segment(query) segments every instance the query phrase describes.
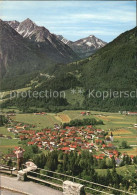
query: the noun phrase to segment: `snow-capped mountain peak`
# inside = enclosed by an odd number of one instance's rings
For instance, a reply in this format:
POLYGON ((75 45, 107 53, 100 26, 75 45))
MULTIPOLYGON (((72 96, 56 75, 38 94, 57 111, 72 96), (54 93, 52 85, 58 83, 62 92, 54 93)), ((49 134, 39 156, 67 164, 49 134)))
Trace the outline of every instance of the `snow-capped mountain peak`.
POLYGON ((107 43, 98 38, 93 35, 89 35, 88 37, 81 39, 78 40, 73 42, 71 41, 69 41, 62 36, 61 35, 57 35, 58 38, 70 47, 71 47, 73 51, 79 55, 79 56, 83 58, 83 57, 87 57, 94 53, 96 50, 101 48, 105 46, 107 43))
POLYGON ((17 29, 19 25, 21 23, 15 20, 12 21, 6 21, 6 23, 8 23, 13 29, 17 30, 17 29))
MULTIPOLYGON (((33 22, 33 21, 28 18, 27 19, 17 24, 19 25, 15 27, 16 26, 12 25, 12 28, 18 32, 22 37, 30 40, 31 41, 36 43, 39 48, 40 48, 47 53, 53 57, 50 57, 54 59, 58 62, 70 62, 74 60, 72 59, 79 59, 79 57, 75 54, 73 50, 57 38, 58 37, 51 33, 50 33, 48 29, 47 29, 43 26, 39 26, 33 22)), ((13 21, 9 21, 8 24, 10 25, 14 23, 13 21)))
POLYGON ((101 48, 105 46, 106 44, 107 43, 98 38, 93 35, 92 34, 85 38, 77 40, 78 41, 72 41, 68 40, 61 35, 56 35, 49 32, 49 30, 42 26, 39 26, 32 21, 32 20, 28 18, 22 22, 14 21, 8 21, 7 23, 13 28, 22 36, 32 41, 34 41, 38 43, 43 43, 48 47, 53 48, 63 56, 65 56, 64 53, 65 50, 71 53, 70 50, 69 50, 71 48, 76 54, 82 58, 88 57, 89 56, 95 52, 96 50, 101 48), (71 47, 69 49, 67 47, 67 46, 71 47))

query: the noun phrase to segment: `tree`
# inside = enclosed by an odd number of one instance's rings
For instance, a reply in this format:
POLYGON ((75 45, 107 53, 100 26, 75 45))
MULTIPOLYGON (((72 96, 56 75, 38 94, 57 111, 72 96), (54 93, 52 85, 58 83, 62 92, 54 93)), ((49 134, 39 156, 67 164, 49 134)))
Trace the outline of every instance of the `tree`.
POLYGON ((5 122, 6 124, 7 122, 7 120, 4 115, 0 115, 0 126, 3 126, 5 122))
POLYGON ((109 169, 107 169, 107 174, 106 178, 107 184, 108 185, 112 183, 112 177, 111 173, 109 169))
POLYGON ((125 149, 129 147, 127 143, 127 141, 122 141, 121 146, 124 150, 125 149))
POLYGON ((39 168, 44 168, 45 165, 47 160, 45 154, 43 153, 40 154, 39 164, 39 168))
POLYGON ((120 180, 119 181, 119 176, 116 171, 116 169, 117 168, 113 167, 112 172, 112 181, 113 185, 117 188, 119 188, 120 180))
POLYGON ((103 169, 107 168, 106 163, 106 159, 104 157, 104 159, 99 161, 99 168, 103 169))
POLYGON ((63 156, 63 170, 64 172, 67 171, 68 159, 68 157, 65 153, 63 156))

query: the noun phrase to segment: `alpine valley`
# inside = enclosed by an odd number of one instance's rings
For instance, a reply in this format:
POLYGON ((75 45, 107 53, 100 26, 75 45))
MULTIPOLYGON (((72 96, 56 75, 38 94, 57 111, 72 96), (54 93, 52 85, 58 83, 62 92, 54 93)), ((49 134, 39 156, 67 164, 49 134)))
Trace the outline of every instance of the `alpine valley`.
POLYGON ((0 190, 3 195, 15 195, 19 194, 42 195, 100 195, 104 194, 113 195, 137 195, 137 97, 137 28, 135 19, 136 13, 136 1, 99 1, 14 1, 4 1, 0 2, 0 54, 0 168, 0 176, 2 187, 0 185, 0 190))
POLYGON ((42 91, 46 89, 54 91, 65 91, 66 97, 56 98, 16 98, 9 99, 9 93, 4 97, 2 103, 2 107, 15 106, 24 111, 32 112, 35 110, 40 109, 43 111, 59 111, 67 109, 83 109, 108 111, 131 110, 136 110, 137 98, 131 98, 120 97, 116 98, 112 97, 103 99, 102 96, 95 98, 89 98, 89 90, 101 91, 109 91, 110 89, 113 91, 132 91, 136 90, 137 82, 136 52, 137 50, 137 27, 121 34, 118 37, 108 44, 92 35, 74 42, 69 41, 62 36, 50 33, 48 29, 39 26, 29 19, 22 22, 14 21, 5 21, 0 20, 0 73, 2 80, 2 86, 1 87, 3 91, 13 90, 30 89, 33 91, 42 91), (71 94, 72 90, 75 90, 76 94, 71 94), (81 91, 83 93, 77 93, 81 91))

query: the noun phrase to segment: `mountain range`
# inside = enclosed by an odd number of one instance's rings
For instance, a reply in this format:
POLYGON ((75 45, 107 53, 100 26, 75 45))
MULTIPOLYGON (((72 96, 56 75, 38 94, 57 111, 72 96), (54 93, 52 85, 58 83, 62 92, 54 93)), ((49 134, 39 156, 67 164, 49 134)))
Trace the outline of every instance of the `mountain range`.
POLYGON ((58 62, 64 62, 64 63, 72 61, 75 59, 78 59, 78 56, 65 44, 57 38, 57 36, 49 32, 49 30, 42 26, 40 26, 36 25, 33 21, 28 18, 22 22, 19 23, 18 21, 7 21, 7 23, 19 33, 22 37, 27 39, 33 42, 37 43, 38 47, 42 49, 44 51, 48 53, 48 56, 58 62))
POLYGON ((14 76, 19 74, 23 74, 26 72, 34 71, 39 67, 43 67, 52 62, 48 57, 48 56, 43 55, 40 51, 36 45, 32 44, 26 40, 11 27, 6 23, 1 20, 0 21, 0 77, 7 76, 14 76), (43 56, 43 58, 42 59, 42 54, 43 56))
POLYGON ((16 21, 5 22, 0 19, 0 76, 2 77, 5 75, 10 76, 31 72, 35 70, 46 69, 54 64, 61 63, 65 64, 79 59, 79 58, 71 48, 58 39, 55 35, 50 33, 45 27, 39 27, 29 19, 27 19, 20 23, 16 21))
POLYGON ((15 20, 13 21, 7 21, 8 24, 21 35, 25 38, 27 38, 36 42, 46 43, 49 44, 49 41, 54 47, 58 48, 61 53, 63 53, 64 56, 66 56, 70 53, 72 53, 68 50, 67 46, 73 50, 79 57, 84 58, 89 56, 99 49, 105 46, 106 44, 107 43, 97 38, 93 35, 91 35, 88 37, 75 41, 74 42, 66 39, 61 35, 51 34, 47 28, 36 25, 33 21, 32 22, 29 18, 22 22, 19 22, 15 20), (63 43, 61 46, 58 40, 59 39, 63 43), (63 52, 66 51, 66 53, 63 52))
POLYGON ((90 36, 86 38, 79 40, 75 42, 69 41, 66 40, 60 36, 50 33, 50 31, 44 27, 36 25, 33 21, 28 18, 22 22, 14 21, 5 21, 0 20, 0 77, 7 77, 16 75, 20 75, 31 72, 44 69, 46 70, 50 68, 57 63, 61 63, 65 64, 81 59, 79 58, 84 58, 92 54, 97 50, 107 44, 94 36, 90 36))
MULTIPOLYGON (((8 22, 4 22, 0 20, 0 70, 2 75, 14 75, 14 79, 5 80, 3 83, 3 89, 16 89, 20 87, 31 86, 33 90, 42 91, 46 89, 50 89, 59 91, 63 90, 67 91, 77 87, 84 89, 83 100, 83 104, 79 105, 79 109, 89 109, 109 111, 128 110, 136 110, 137 99, 131 97, 127 98, 120 97, 116 98, 111 97, 104 100, 101 98, 89 98, 88 93, 89 89, 94 89, 97 91, 123 91, 130 92, 136 90, 137 82, 136 60, 137 42, 137 27, 123 33, 111 42, 99 49, 89 57, 81 59, 78 56, 68 45, 70 41, 66 40, 60 36, 52 34, 44 27, 39 27, 29 19, 28 19, 20 23, 16 21, 8 22), (53 59, 45 48, 49 48, 50 52, 55 51, 51 49, 54 45, 59 50, 55 53, 59 55, 58 59, 55 64, 54 57, 53 59), (62 56, 66 59, 65 54, 66 50, 71 51, 71 56, 69 52, 68 63, 66 60, 66 64, 59 62, 62 56), (17 74, 23 75, 26 73, 35 72, 36 69, 40 71, 33 75, 21 78, 21 75, 18 79, 17 74), (60 46, 64 54, 64 55, 60 55, 60 46)), ((38 105, 44 107, 46 103, 50 108, 54 107, 65 106, 64 109, 73 109, 74 107, 67 102, 67 99, 63 100, 57 99, 47 100, 43 99, 39 100, 33 99, 34 100, 24 99, 25 105, 32 106, 38 105)), ((94 38, 94 36, 76 42, 79 44, 82 43, 89 44, 90 38, 94 38)), ((18 103, 20 104, 21 100, 19 98, 18 103)), ((99 41, 98 39, 98 44, 103 44, 99 41)), ((76 102, 78 106, 80 102, 76 102)), ((16 104, 16 101, 11 104, 16 104)), ((72 93, 68 96, 71 97, 72 93)), ((72 96, 73 101, 74 103, 74 98, 72 96)))

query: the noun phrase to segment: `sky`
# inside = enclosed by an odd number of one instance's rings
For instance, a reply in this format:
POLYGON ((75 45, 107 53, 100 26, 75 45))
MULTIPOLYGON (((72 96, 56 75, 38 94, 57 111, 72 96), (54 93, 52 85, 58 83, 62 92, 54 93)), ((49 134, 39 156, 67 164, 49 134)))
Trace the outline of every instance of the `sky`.
POLYGON ((16 20, 20 22, 28 18, 34 21, 37 25, 44 26, 52 33, 63 35, 66 39, 74 41, 78 40, 78 39, 86 37, 90 35, 94 35, 99 38, 107 42, 110 42, 120 34, 135 27, 136 25, 136 1, 0 1, 0 18, 3 20, 16 20))

